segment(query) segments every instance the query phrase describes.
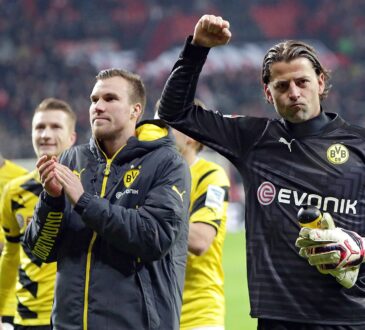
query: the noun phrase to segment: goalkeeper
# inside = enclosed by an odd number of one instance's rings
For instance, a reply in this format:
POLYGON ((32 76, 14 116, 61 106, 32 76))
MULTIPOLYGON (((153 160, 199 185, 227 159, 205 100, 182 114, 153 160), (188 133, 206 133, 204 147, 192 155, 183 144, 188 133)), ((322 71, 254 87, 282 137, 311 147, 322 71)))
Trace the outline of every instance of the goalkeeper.
MULTIPOLYGON (((359 264, 362 260, 358 236, 365 236, 365 130, 347 122, 322 104, 330 89, 330 76, 312 47, 300 41, 283 41, 271 47, 264 56, 262 64, 262 80, 264 94, 267 102, 272 105, 280 119, 259 118, 252 116, 228 116, 215 109, 206 111, 193 104, 199 77, 211 48, 228 43, 231 37, 229 22, 220 17, 205 14, 197 23, 192 36, 187 39, 184 47, 167 80, 161 98, 158 116, 176 129, 219 152, 235 165, 244 181, 246 209, 245 219, 248 283, 252 317, 258 318, 258 330, 292 329, 297 330, 365 330, 365 270, 359 264), (331 260, 327 265, 331 265, 334 277, 320 273, 299 256, 295 243, 300 229, 296 217, 299 207, 304 203, 318 206, 323 211, 333 215, 338 229, 312 230, 303 229, 302 236, 311 246, 307 258, 322 270, 321 261, 313 257, 319 252, 314 241, 317 234, 327 236, 318 244, 328 250, 330 244, 348 248, 344 253, 354 250, 355 254, 344 260, 338 259, 338 253, 326 254, 331 260), (352 288, 345 288, 339 275, 347 267, 360 267, 357 279, 352 288)), ((234 113, 241 112, 239 108, 227 109, 234 113)), ((239 85, 231 87, 241 93, 239 85)), ((242 29, 246 28, 247 23, 242 22, 242 29)), ((227 69, 231 60, 227 57, 227 69)))

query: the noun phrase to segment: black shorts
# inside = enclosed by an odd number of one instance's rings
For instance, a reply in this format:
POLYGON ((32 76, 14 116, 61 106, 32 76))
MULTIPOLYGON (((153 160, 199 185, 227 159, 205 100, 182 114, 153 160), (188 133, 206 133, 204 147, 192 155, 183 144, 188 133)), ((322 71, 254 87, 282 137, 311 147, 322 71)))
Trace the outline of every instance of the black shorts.
POLYGON ((257 329, 260 330, 365 330, 365 324, 361 325, 325 325, 291 322, 278 320, 262 319, 258 319, 258 325, 257 329))

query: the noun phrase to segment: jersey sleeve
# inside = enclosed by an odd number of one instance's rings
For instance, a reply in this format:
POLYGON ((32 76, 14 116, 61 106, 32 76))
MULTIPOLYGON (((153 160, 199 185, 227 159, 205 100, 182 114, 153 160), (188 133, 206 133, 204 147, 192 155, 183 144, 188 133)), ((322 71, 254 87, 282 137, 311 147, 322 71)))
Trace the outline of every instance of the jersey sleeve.
POLYGON ((16 219, 14 219, 12 210, 11 187, 10 185, 6 185, 3 192, 0 203, 0 218, 5 233, 4 248, 0 260, 0 315, 7 315, 8 311, 11 306, 9 306, 9 301, 13 301, 13 297, 17 278, 17 273, 20 260, 20 229, 16 219))
POLYGON ((8 184, 4 188, 0 203, 0 220, 5 237, 5 241, 8 241, 14 243, 20 243, 21 229, 17 221, 14 217, 13 210, 13 205, 17 203, 18 201, 12 197, 11 189, 12 186, 8 184))
POLYGON ((222 112, 215 110, 206 110, 198 106, 194 105, 194 98, 200 74, 206 59, 208 52, 207 48, 195 46, 191 44, 191 39, 188 39, 180 56, 173 68, 163 90, 158 110, 159 117, 173 127, 216 151, 224 156, 237 165, 245 156, 252 147, 259 139, 267 126, 268 120, 264 118, 259 118, 244 116, 225 116, 222 112))
POLYGON ((193 223, 199 222, 208 224, 214 227, 218 232, 223 216, 226 215, 228 203, 229 180, 225 172, 222 168, 217 168, 209 171, 199 180, 194 193, 194 199, 192 202, 190 214, 190 222, 193 223))

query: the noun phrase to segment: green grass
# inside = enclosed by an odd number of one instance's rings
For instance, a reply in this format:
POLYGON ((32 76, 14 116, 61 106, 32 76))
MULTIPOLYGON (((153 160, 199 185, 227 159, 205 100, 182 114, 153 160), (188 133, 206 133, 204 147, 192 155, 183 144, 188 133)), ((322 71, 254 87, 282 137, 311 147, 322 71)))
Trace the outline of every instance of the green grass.
POLYGON ((247 286, 246 267, 245 244, 244 232, 242 231, 235 233, 227 233, 227 235, 224 246, 223 262, 225 274, 225 285, 226 307, 226 330, 256 330, 257 323, 256 319, 252 319, 249 315, 250 308, 249 303, 247 286))

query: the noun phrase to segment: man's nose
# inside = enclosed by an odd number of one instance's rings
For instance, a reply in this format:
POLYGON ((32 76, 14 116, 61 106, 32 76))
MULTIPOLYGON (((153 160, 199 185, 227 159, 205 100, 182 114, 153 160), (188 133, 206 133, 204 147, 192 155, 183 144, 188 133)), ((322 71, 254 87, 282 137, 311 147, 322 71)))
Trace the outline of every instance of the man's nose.
POLYGON ((95 107, 95 111, 99 113, 102 112, 106 111, 105 110, 105 102, 101 99, 100 99, 96 102, 95 107))
POLYGON ((44 138, 50 138, 51 132, 50 128, 47 127, 43 129, 41 133, 41 137, 44 138))
POLYGON ((290 83, 288 91, 289 98, 293 100, 297 100, 300 96, 300 89, 296 84, 294 81, 290 83))

